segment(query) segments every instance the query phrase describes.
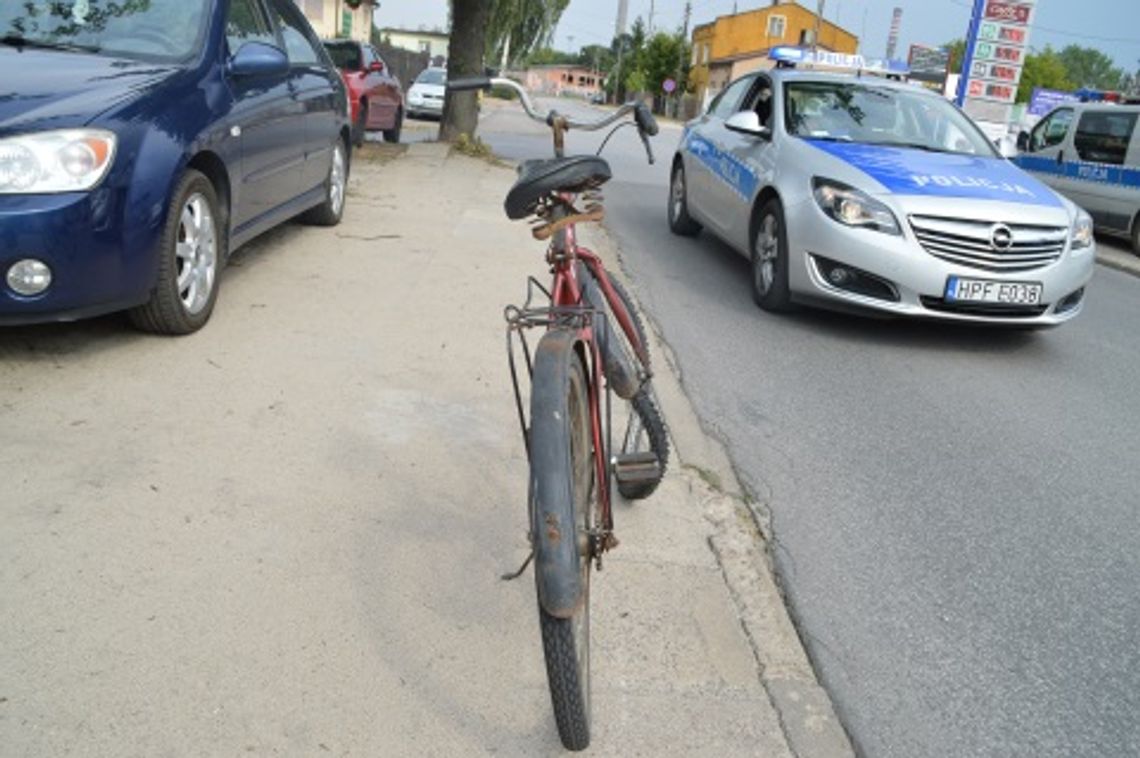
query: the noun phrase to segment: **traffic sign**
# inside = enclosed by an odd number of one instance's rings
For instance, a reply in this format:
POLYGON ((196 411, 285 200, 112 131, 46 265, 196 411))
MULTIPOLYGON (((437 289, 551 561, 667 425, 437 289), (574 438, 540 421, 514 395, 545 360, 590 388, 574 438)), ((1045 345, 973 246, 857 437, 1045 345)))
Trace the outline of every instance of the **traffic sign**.
POLYGON ((662 86, 665 93, 670 94, 674 92, 677 86, 676 81, 671 78, 666 78, 663 83, 662 86))

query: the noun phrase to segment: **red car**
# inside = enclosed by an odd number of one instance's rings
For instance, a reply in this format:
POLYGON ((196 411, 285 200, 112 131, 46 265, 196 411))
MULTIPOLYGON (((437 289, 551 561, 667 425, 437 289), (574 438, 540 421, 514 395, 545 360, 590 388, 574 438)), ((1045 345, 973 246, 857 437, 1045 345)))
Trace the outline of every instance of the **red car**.
POLYGON ((390 73, 386 65, 372 45, 352 40, 324 40, 324 45, 333 61, 340 71, 348 90, 354 143, 360 147, 367 131, 381 131, 386 142, 398 142, 405 112, 403 91, 399 80, 390 73))

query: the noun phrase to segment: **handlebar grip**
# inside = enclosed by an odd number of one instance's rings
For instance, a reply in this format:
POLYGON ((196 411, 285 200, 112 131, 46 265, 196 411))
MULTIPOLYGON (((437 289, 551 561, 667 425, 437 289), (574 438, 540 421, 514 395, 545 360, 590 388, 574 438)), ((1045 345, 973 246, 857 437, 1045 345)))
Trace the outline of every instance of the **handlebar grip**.
POLYGON ((448 81, 446 86, 448 90, 456 91, 473 90, 490 90, 492 86, 491 78, 487 76, 471 76, 448 81))
POLYGON ((644 103, 638 103, 635 109, 635 120, 640 131, 651 136, 657 135, 659 131, 658 125, 652 113, 644 103))

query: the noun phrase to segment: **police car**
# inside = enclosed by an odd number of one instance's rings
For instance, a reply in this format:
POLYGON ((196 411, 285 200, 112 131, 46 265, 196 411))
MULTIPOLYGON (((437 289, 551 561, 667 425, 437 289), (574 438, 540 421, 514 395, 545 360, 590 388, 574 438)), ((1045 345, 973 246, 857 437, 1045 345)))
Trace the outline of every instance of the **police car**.
MULTIPOLYGON (((732 81, 711 104, 706 114, 687 124, 672 163, 668 221, 675 234, 694 235, 704 227, 750 258, 753 298, 766 311, 784 311, 796 302, 906 316, 1039 327, 1059 324, 1078 315, 1094 267, 1095 243, 1088 214, 1003 158, 982 132, 944 97, 915 86, 868 74, 855 75, 788 66, 788 57, 811 59, 810 51, 777 49, 772 54, 780 66, 732 81)), ((861 68, 867 65, 857 56, 833 56, 861 68)))

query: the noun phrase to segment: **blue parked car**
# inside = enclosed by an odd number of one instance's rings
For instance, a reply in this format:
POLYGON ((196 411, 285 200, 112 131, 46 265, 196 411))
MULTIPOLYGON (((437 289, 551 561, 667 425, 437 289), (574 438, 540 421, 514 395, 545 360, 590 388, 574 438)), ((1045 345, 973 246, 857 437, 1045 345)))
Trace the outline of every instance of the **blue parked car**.
POLYGON ((343 213, 350 156, 350 127, 345 86, 317 36, 291 0, 36 0, 0 3, 0 270, 0 324, 71 320, 126 309, 137 326, 157 333, 184 334, 198 330, 210 317, 228 255, 251 238, 301 213, 307 222, 335 226, 343 213))

